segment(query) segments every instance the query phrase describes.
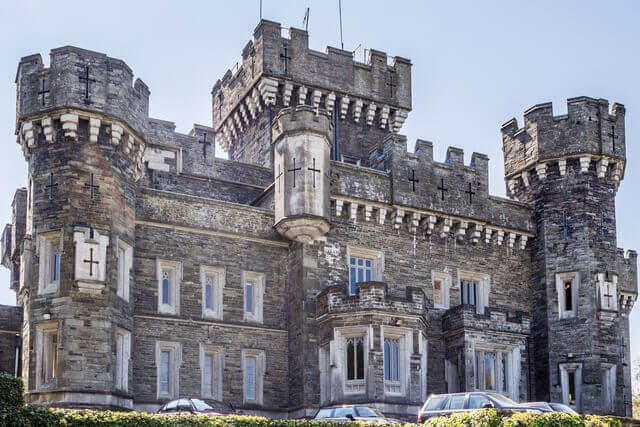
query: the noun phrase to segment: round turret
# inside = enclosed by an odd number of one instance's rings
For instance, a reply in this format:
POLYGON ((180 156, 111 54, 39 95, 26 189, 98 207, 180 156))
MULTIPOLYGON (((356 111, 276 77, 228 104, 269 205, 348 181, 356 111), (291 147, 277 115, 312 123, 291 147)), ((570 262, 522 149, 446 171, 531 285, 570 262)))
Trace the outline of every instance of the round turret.
POLYGON ((286 238, 303 243, 309 243, 324 236, 330 227, 330 201, 329 182, 330 154, 332 143, 332 127, 330 117, 326 112, 305 106, 282 109, 272 122, 272 136, 274 156, 275 214, 275 229, 286 238))

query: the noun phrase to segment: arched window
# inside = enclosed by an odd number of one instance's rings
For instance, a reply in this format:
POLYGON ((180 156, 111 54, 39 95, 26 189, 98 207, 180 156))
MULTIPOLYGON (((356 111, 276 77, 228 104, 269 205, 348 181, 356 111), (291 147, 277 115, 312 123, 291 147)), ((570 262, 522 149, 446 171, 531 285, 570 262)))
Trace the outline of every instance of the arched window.
POLYGON ((398 355, 399 349, 399 345, 397 340, 385 340, 384 347, 384 356, 385 378, 386 381, 399 381, 398 355))
POLYGON ((346 357, 347 359, 347 380, 364 380, 364 350, 362 338, 354 338, 347 341, 346 357))

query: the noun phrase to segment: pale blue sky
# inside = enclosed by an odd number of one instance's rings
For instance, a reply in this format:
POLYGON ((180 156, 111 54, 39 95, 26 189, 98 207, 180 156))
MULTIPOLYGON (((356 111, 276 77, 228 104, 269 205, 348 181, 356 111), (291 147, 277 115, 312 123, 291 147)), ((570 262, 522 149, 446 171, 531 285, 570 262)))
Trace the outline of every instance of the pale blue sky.
MULTIPOLYGON (((522 123, 522 112, 534 104, 553 101, 555 114, 566 113, 566 98, 584 95, 622 102, 627 108, 627 172, 617 197, 618 247, 640 249, 639 219, 640 153, 635 135, 640 135, 640 2, 630 1, 378 1, 343 0, 344 49, 363 48, 373 48, 413 60, 413 109, 402 131, 412 141, 420 137, 434 142, 435 159, 444 160, 447 145, 464 148, 467 164, 473 151, 485 153, 490 157, 490 187, 492 194, 505 195, 499 126, 514 116, 522 123)), ((15 188, 26 185, 26 167, 21 151, 15 141, 15 72, 20 57, 40 52, 48 65, 50 49, 69 44, 101 52, 125 61, 151 89, 151 116, 176 122, 177 130, 186 133, 193 123, 211 124, 210 90, 215 81, 239 60, 241 50, 251 37, 259 18, 259 0, 211 1, 31 1, 3 1, 0 7, 0 134, 5 136, 0 158, 0 222, 10 222, 10 204, 15 188)), ((301 29, 305 8, 311 6, 309 31, 311 48, 324 51, 326 45, 340 46, 337 0, 263 0, 263 17, 301 29)), ((636 306, 632 315, 632 352, 640 359, 640 309, 636 306)), ((8 289, 9 274, 0 268, 0 303, 13 304, 15 295, 8 289)))

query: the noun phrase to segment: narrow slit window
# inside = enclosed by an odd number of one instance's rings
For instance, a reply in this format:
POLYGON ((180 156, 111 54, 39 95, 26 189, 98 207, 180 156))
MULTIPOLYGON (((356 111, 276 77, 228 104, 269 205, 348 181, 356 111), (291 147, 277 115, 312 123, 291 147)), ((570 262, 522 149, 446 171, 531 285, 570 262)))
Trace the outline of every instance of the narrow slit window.
POLYGON ((160 391, 164 393, 169 393, 169 379, 170 357, 170 351, 161 351, 160 370, 160 391))
POLYGON ((249 283, 246 284, 245 295, 245 309, 247 313, 253 313, 254 309, 254 294, 253 290, 254 288, 253 284, 249 283))
POLYGON ((574 371, 570 371, 572 372, 568 372, 569 403, 571 405, 576 405, 576 389, 575 378, 576 376, 574 371))
POLYGON ((572 311, 573 309, 573 300, 572 296, 573 290, 572 285, 572 281, 566 281, 564 285, 565 297, 565 311, 572 311))
POLYGON ((60 278, 60 256, 61 256, 60 252, 56 250, 53 256, 53 260, 52 264, 53 268, 52 274, 53 282, 58 282, 60 278))
POLYGON ((162 303, 165 304, 169 305, 170 303, 170 279, 169 272, 163 270, 162 275, 162 303))

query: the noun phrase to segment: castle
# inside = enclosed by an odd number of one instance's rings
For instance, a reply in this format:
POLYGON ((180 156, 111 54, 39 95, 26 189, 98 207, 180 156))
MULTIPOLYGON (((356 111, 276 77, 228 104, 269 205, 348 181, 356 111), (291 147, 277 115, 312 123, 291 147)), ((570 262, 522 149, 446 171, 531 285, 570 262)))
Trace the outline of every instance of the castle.
POLYGON ((119 59, 70 46, 52 50, 49 68, 38 53, 21 59, 17 72, 16 134, 28 165, 28 185, 14 193, 13 220, 2 234, 2 262, 10 271, 19 309, 0 309, 0 368, 23 375, 28 403, 40 405, 156 410, 166 401, 185 396, 228 401, 246 412, 276 417, 302 417, 332 403, 367 403, 400 417, 414 415, 430 393, 489 389, 519 401, 547 400, 567 403, 581 412, 631 415, 631 384, 628 315, 637 297, 637 253, 616 248, 615 195, 626 171, 624 106, 586 97, 569 99, 567 115, 553 116, 551 104, 537 105, 524 112, 524 123, 513 119, 501 126, 508 199, 488 194, 488 157, 474 152, 468 165, 461 149, 449 147, 445 162, 434 161, 432 142, 418 140, 411 154, 400 131, 411 109, 411 61, 371 49, 367 63, 355 62, 351 52, 329 47, 325 53, 309 50, 307 32, 262 19, 242 52, 242 65, 216 82, 212 92, 212 126, 194 125, 189 134, 176 133, 174 123, 148 117, 149 88, 119 59), (215 156, 216 141, 228 153, 229 161, 215 156))

